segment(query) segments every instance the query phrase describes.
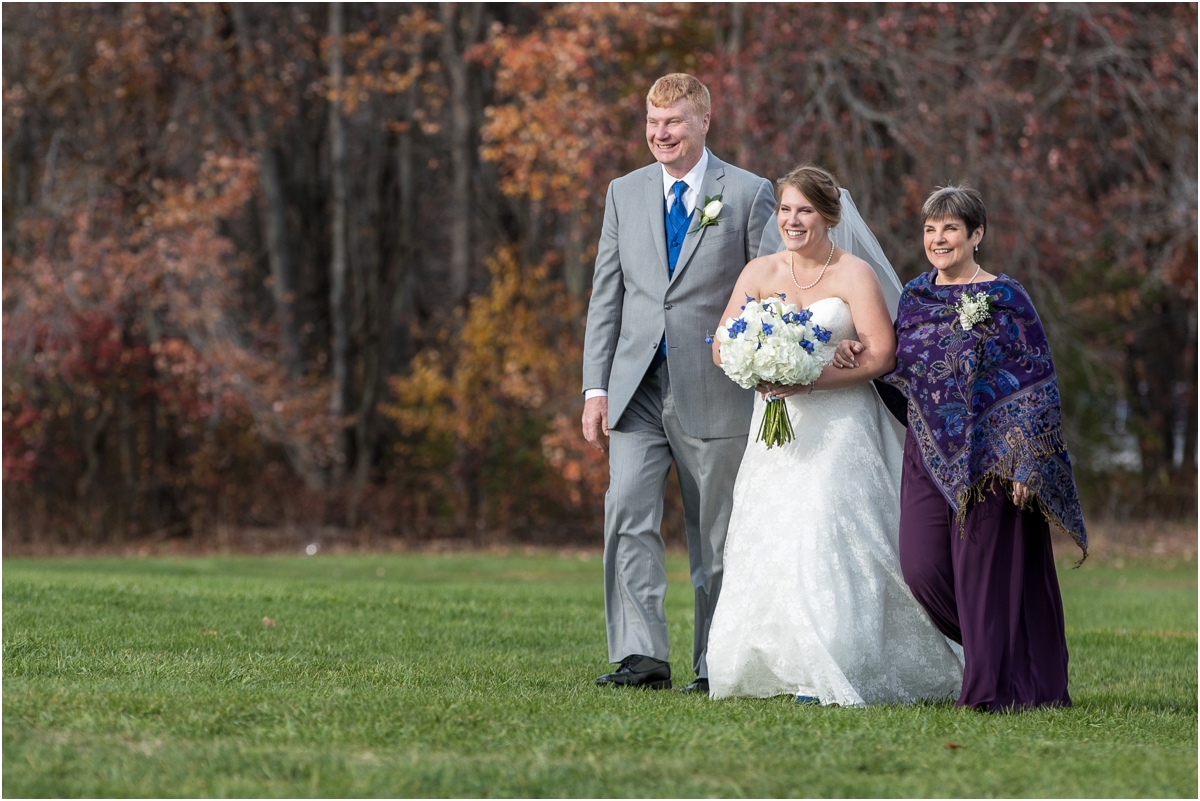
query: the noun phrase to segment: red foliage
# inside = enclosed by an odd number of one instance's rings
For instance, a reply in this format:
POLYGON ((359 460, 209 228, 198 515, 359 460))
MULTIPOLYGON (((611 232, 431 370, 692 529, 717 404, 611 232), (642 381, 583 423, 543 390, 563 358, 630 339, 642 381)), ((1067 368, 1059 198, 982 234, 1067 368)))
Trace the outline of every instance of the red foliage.
POLYGON ((1195 348, 1185 345, 1159 357, 1141 343, 1194 341, 1196 284, 1196 8, 1186 3, 1151 7, 978 4, 894 5, 788 4, 621 6, 580 4, 559 7, 533 32, 505 31, 493 41, 503 102, 490 113, 484 154, 500 163, 506 192, 555 208, 565 222, 565 237, 595 242, 607 181, 648 161, 638 129, 645 91, 655 76, 670 71, 692 71, 714 92, 709 146, 719 155, 763 175, 778 176, 804 160, 827 165, 850 190, 903 276, 928 269, 921 251, 918 213, 925 195, 937 185, 965 179, 981 189, 989 206, 989 229, 980 257, 990 270, 1009 273, 1032 289, 1048 325, 1065 383, 1072 445, 1084 465, 1107 458, 1113 443, 1113 397, 1140 397, 1133 410, 1144 473, 1155 485, 1167 471, 1194 496, 1195 425, 1188 423, 1182 465, 1171 466, 1175 424, 1195 418, 1195 348))
POLYGON ((578 435, 578 359, 588 281, 607 182, 649 161, 642 134, 643 97, 654 78, 673 70, 696 73, 714 92, 710 146, 718 155, 768 177, 808 159, 826 165, 850 188, 902 275, 925 269, 916 214, 934 185, 966 178, 983 190, 990 212, 982 263, 1026 283, 1046 320, 1063 382, 1072 452, 1082 474, 1136 438, 1143 496, 1194 504, 1196 424, 1196 5, 928 4, 660 4, 462 7, 451 18, 492 34, 486 43, 446 30, 427 6, 348 5, 341 94, 351 175, 348 234, 354 386, 360 400, 351 420, 330 420, 328 251, 327 38, 323 6, 257 4, 240 20, 222 4, 11 4, 4 9, 3 452, 6 521, 74 536, 206 530, 216 522, 275 524, 282 518, 342 519, 331 464, 347 457, 345 425, 355 424, 358 490, 373 519, 404 530, 407 517, 457 516, 513 529, 580 516, 594 523, 607 479, 605 461, 578 435), (472 191, 472 301, 444 303, 452 185, 472 191), (280 312, 262 234, 269 183, 290 249, 296 317, 280 312), (396 372, 390 431, 371 427, 375 387, 396 372), (448 137, 464 112, 478 124, 479 165, 448 137), (449 63, 467 65, 470 106, 451 110, 449 63), (289 378, 280 339, 297 342, 289 378), (1120 399, 1130 411, 1124 424, 1113 415, 1120 399), (1183 464, 1172 457, 1182 425, 1183 464))

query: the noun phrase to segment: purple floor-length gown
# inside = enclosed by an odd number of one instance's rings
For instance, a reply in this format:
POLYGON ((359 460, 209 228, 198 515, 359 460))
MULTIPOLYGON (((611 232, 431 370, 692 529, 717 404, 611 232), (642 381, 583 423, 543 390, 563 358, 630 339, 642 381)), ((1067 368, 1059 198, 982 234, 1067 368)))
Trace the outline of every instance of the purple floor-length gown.
POLYGON ((961 528, 955 521, 956 516, 927 469, 910 429, 905 445, 901 492, 899 555, 904 578, 939 630, 965 648, 965 667, 962 691, 956 705, 991 711, 1070 705, 1063 609, 1054 564, 1048 522, 1038 510, 1020 510, 1007 495, 1007 483, 995 482, 995 490, 970 507, 961 528))

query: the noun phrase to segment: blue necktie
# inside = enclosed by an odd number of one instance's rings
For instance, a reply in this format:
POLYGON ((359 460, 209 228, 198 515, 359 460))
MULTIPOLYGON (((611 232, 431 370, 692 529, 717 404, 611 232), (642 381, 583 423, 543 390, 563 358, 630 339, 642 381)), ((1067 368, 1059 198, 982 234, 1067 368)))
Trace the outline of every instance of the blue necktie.
MULTIPOLYGON (((685 181, 679 180, 672 187, 675 200, 666 216, 668 268, 669 279, 673 277, 674 272, 691 217, 687 212, 683 198, 688 186, 685 181)), ((651 362, 650 372, 654 372, 666 358, 666 347, 665 334, 651 362)))
POLYGON ((687 212, 683 197, 688 187, 687 183, 681 180, 674 183, 672 189, 675 199, 667 216, 668 262, 669 277, 672 277, 687 229, 690 216, 687 212))

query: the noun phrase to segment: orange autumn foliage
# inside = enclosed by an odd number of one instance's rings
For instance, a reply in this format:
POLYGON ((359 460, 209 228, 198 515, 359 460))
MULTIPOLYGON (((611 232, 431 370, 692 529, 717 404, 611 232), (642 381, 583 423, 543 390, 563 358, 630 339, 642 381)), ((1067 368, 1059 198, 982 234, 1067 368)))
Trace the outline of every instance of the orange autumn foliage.
POLYGON ((770 178, 807 159, 828 166, 849 189, 903 278, 925 268, 916 216, 925 193, 942 181, 971 180, 987 197, 990 230, 979 256, 1027 285, 1051 334, 1073 458, 1085 490, 1105 514, 1194 514, 1196 447, 1196 4, 1161 4, 343 4, 344 34, 334 49, 327 4, 9 4, 5 5, 3 254, 4 279, 3 502, 6 535, 60 540, 192 536, 269 527, 295 538, 358 528, 383 536, 504 536, 596 542, 608 461, 580 436, 579 353, 605 190, 612 179, 648 163, 641 108, 651 81, 669 71, 693 72, 713 91, 709 147, 719 157, 770 178), (332 301, 333 174, 345 172, 346 304, 332 301), (345 171, 332 170, 331 53, 340 52, 345 171), (339 318, 350 336, 338 379, 330 333, 339 318), (342 420, 328 414, 335 382, 349 397, 342 420))
POLYGON ((558 506, 565 491, 573 507, 593 508, 603 491, 594 477, 607 468, 603 455, 583 446, 578 435, 579 396, 564 393, 564 387, 577 382, 581 350, 570 324, 578 310, 560 282, 549 280, 549 264, 522 267, 513 248, 500 247, 486 262, 491 280, 487 293, 472 298, 462 318, 439 336, 437 343, 415 355, 409 373, 390 379, 394 401, 382 406, 382 412, 396 423, 401 433, 417 443, 400 443, 397 450, 433 468, 458 469, 457 503, 467 503, 472 513, 485 517, 494 511, 501 526, 524 516, 526 505, 558 506), (490 486, 517 496, 499 503, 495 511, 481 506, 490 486), (543 459, 559 471, 557 476, 543 477, 543 459), (483 487, 469 487, 472 481, 484 483, 483 487), (521 493, 510 493, 513 486, 522 487, 521 493))

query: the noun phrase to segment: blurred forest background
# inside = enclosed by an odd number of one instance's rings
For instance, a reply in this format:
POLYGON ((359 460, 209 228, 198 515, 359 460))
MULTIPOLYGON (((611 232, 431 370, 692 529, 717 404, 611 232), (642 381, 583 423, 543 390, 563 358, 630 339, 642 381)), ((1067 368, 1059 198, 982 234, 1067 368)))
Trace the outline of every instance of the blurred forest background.
MULTIPOLYGON (((608 463, 580 437, 580 352, 595 249, 608 181, 651 160, 644 139, 644 96, 653 79, 672 70, 694 73, 713 91, 712 151, 771 180, 803 160, 828 166, 851 191, 905 281, 925 269, 918 208, 934 185, 968 179, 984 192, 991 225, 979 260, 1025 284, 1046 322, 1063 388, 1068 442, 1091 519, 1196 519, 1197 17, 1196 4, 433 4, 4 3, 3 10, 3 505, 5 543, 130 543, 183 538, 226 546, 256 530, 307 541, 315 531, 350 537, 598 544, 608 463)), ((677 518, 669 519, 667 540, 682 541, 677 518)))

